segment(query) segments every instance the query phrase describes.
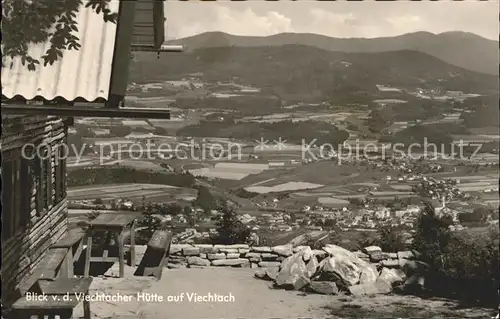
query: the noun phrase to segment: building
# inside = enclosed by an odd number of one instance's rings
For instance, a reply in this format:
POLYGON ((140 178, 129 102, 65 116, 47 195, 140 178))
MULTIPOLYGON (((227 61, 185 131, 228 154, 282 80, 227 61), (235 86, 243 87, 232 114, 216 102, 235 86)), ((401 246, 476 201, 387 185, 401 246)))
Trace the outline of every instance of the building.
MULTIPOLYGON (((102 15, 96 14, 91 7, 86 7, 88 0, 83 2, 76 13, 77 29, 74 33, 78 37, 81 48, 77 50, 64 51, 62 56, 52 65, 40 66, 30 72, 18 57, 8 58, 2 70, 2 135, 1 139, 2 169, 2 308, 7 308, 36 282, 39 270, 52 245, 67 234, 66 163, 64 146, 67 142, 68 130, 75 116, 135 118, 169 118, 168 112, 156 112, 122 109, 128 78, 128 65, 130 61, 130 51, 161 51, 164 38, 164 2, 153 0, 123 1, 109 1, 109 9, 118 15, 116 23, 104 22, 102 15)), ((48 47, 48 42, 28 45, 28 54, 40 58, 48 47)))

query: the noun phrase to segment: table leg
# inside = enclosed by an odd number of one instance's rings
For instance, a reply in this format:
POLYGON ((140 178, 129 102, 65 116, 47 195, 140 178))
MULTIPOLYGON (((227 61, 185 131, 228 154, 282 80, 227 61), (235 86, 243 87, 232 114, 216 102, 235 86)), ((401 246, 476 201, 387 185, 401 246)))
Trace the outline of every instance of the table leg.
POLYGON ((67 278, 71 278, 74 276, 74 272, 73 255, 73 251, 72 247, 70 247, 66 256, 65 263, 66 263, 67 271, 67 278))
POLYGON ((87 238, 87 242, 86 255, 85 264, 84 277, 87 278, 91 276, 89 276, 90 270, 90 265, 92 246, 92 232, 90 231, 87 238))
POLYGON ((74 254, 73 255, 73 261, 76 262, 78 261, 83 250, 83 245, 84 241, 82 238, 78 244, 78 246, 74 254))
POLYGON ((88 301, 83 301, 84 318, 85 319, 91 319, 90 302, 88 301))
POLYGON ((101 240, 101 244, 103 248, 103 256, 102 254, 103 259, 109 258, 108 257, 109 250, 108 252, 109 244, 109 232, 105 232, 101 240))
POLYGON ((135 221, 133 221, 131 225, 130 234, 130 261, 131 267, 135 267, 136 265, 135 243, 135 221))
POLYGON ((118 247, 119 263, 119 276, 120 278, 124 277, 124 249, 123 232, 117 233, 119 232, 114 232, 115 237, 116 239, 116 243, 118 247))

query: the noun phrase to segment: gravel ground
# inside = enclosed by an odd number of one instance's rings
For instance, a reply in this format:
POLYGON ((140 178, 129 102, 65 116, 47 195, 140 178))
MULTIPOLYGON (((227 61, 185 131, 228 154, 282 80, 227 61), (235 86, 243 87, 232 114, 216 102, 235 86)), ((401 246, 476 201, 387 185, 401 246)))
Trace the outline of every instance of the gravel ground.
MULTIPOLYGON (((134 269, 126 267, 125 278, 95 277, 89 294, 102 293, 109 296, 124 295, 134 296, 128 301, 91 301, 92 318, 170 318, 177 319, 268 318, 295 318, 359 318, 406 317, 416 315, 421 318, 490 318, 489 310, 481 309, 457 309, 454 303, 443 300, 425 300, 413 297, 399 296, 382 296, 355 299, 344 296, 305 295, 299 292, 269 289, 271 283, 253 278, 254 269, 226 268, 182 269, 165 269, 161 280, 150 278, 133 276, 134 269), (208 295, 208 293, 234 297, 230 301, 208 302, 188 300, 195 294, 199 297, 208 295), (137 300, 137 292, 142 292, 151 298, 150 302, 137 300), (163 302, 154 299, 160 297, 164 298, 163 302)), ((109 276, 117 276, 118 268, 116 264, 105 274, 109 276)), ((75 309, 75 316, 82 316, 82 306, 75 309)))

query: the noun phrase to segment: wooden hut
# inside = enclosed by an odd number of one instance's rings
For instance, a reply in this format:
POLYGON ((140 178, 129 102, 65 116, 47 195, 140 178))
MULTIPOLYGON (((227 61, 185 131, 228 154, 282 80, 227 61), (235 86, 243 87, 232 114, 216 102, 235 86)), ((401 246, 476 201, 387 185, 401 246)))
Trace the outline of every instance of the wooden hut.
MULTIPOLYGON (((109 1, 110 10, 118 13, 117 23, 107 23, 83 2, 77 14, 78 30, 74 32, 79 37, 81 46, 79 50, 64 51, 62 57, 51 66, 38 66, 35 71, 29 71, 19 58, 8 59, 2 69, 2 132, 1 143, 2 165, 2 306, 7 307, 28 289, 38 278, 41 265, 57 242, 67 234, 66 159, 68 127, 72 125, 74 117, 169 118, 168 111, 133 110, 122 107, 126 90, 131 51, 181 51, 164 45, 164 3, 160 0, 139 0, 135 1, 109 1)), ((34 56, 41 56, 48 47, 48 43, 30 44, 29 51, 34 56)))

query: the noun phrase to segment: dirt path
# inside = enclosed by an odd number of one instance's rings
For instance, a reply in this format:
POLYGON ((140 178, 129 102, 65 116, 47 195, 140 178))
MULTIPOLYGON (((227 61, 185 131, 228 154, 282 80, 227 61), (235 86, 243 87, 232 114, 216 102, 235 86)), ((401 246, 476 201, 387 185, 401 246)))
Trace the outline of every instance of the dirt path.
MULTIPOLYGON (((360 298, 354 299, 343 296, 308 295, 298 292, 269 289, 271 283, 253 278, 254 269, 222 268, 164 270, 162 279, 158 281, 152 278, 134 277, 132 268, 126 267, 125 278, 95 278, 91 288, 91 295, 99 292, 111 296, 119 294, 135 296, 130 301, 103 301, 91 303, 92 318, 173 318, 177 319, 270 318, 294 319, 299 318, 382 318, 412 317, 427 318, 486 318, 490 316, 486 309, 455 309, 455 304, 441 300, 425 300, 413 297, 395 296, 379 296, 371 298, 360 298), (233 297, 229 300, 217 302, 189 301, 190 297, 206 297, 209 293, 233 297), (143 292, 149 297, 161 296, 166 300, 162 302, 154 301, 140 301, 136 300, 137 292, 143 292)), ((119 272, 115 264, 107 274, 114 276, 119 272)), ((81 316, 79 307, 75 310, 75 316, 81 316)))

